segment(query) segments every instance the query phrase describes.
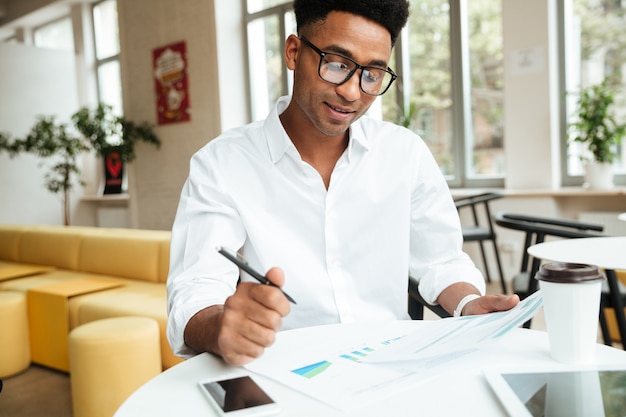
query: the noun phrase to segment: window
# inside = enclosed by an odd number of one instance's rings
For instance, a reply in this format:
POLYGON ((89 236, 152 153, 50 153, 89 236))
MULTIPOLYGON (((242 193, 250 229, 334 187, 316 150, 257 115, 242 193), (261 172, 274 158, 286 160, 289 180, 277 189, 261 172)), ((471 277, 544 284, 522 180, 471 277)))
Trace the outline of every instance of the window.
MULTIPOLYGON (((272 8, 272 7, 287 3, 285 0, 247 0, 247 7, 248 13, 254 13, 272 8)), ((290 3, 288 8, 291 9, 290 3)))
POLYGON ((464 176, 468 181, 495 178, 503 178, 505 173, 504 154, 504 126, 503 79, 504 73, 502 27, 502 9, 500 1, 486 0, 467 0, 467 16, 460 15, 468 20, 468 36, 460 38, 462 44, 466 41, 469 52, 470 93, 472 121, 471 119, 472 132, 466 141, 467 169, 464 176))
MULTIPOLYGON (((601 83, 605 77, 614 77, 622 87, 615 89, 616 115, 621 122, 626 122, 626 41, 623 36, 626 25, 626 2, 622 0, 572 0, 562 3, 559 13, 562 36, 561 43, 562 59, 561 72, 563 81, 561 87, 565 101, 562 130, 562 158, 564 185, 580 185, 583 181, 583 164, 580 157, 585 150, 577 144, 568 147, 567 140, 566 121, 571 119, 576 111, 577 92, 584 88, 601 83)), ((626 184, 626 141, 621 146, 621 158, 614 163, 615 175, 615 183, 626 184)))
MULTIPOLYGON (((382 118, 407 126, 416 132, 426 141, 451 185, 460 186, 502 186, 504 181, 503 92, 503 58, 500 2, 488 0, 457 1, 443 0, 410 0, 411 12, 407 26, 397 44, 389 66, 399 75, 399 79, 372 110, 382 107, 382 118)), ((251 113, 254 119, 264 118, 271 105, 280 95, 287 94, 291 83, 284 68, 282 53, 286 36, 295 32, 295 20, 291 11, 291 2, 263 0, 248 0, 246 19, 248 30, 248 54, 252 101, 251 113)))
POLYGON ((395 95, 383 96, 383 118, 404 125, 419 134, 426 142, 436 158, 443 173, 450 179, 454 178, 459 165, 455 159, 456 145, 454 138, 460 138, 453 133, 452 107, 453 103, 450 38, 450 8, 447 0, 410 1, 411 13, 404 33, 396 45, 395 61, 392 67, 402 81, 397 83, 395 95))
POLYGON ((120 50, 117 11, 117 5, 116 0, 107 0, 97 3, 93 7, 93 20, 96 61, 96 65, 98 88, 98 97, 99 101, 111 105, 117 114, 123 114, 122 94, 119 57, 120 50))
POLYGON ((37 28, 33 32, 33 42, 36 47, 43 48, 67 50, 73 50, 74 46, 73 31, 71 18, 69 16, 43 25, 37 28))
POLYGON ((247 29, 250 83, 251 87, 251 113, 253 120, 262 119, 268 114, 274 103, 280 96, 288 94, 291 87, 290 73, 286 70, 283 59, 283 53, 286 37, 290 34, 295 32, 295 20, 292 10, 291 2, 276 6, 281 1, 275 0, 248 0, 247 29), (269 5, 274 6, 268 9, 262 8, 269 5), (250 11, 260 11, 251 15, 250 11))
POLYGON ((396 70, 404 81, 398 84, 396 97, 383 96, 384 118, 401 123, 418 133, 428 144, 449 184, 455 186, 503 186, 505 171, 503 125, 503 55, 501 3, 488 0, 457 1, 439 0, 411 0, 411 14, 404 34, 396 48, 396 62, 404 62, 396 70))

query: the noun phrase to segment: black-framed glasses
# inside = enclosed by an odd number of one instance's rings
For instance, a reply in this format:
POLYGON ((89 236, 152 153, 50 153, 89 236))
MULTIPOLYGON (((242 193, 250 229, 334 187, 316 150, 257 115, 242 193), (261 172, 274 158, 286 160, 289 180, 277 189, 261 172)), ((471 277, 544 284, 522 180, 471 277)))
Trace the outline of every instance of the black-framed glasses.
POLYGON ((336 85, 340 85, 348 81, 357 70, 361 70, 361 75, 359 81, 360 88, 366 94, 374 96, 378 96, 384 94, 389 88, 397 76, 390 68, 386 69, 374 66, 361 65, 353 60, 342 55, 331 52, 326 52, 319 49, 304 37, 300 37, 300 40, 318 54, 320 55, 320 60, 318 70, 318 74, 323 80, 336 85))

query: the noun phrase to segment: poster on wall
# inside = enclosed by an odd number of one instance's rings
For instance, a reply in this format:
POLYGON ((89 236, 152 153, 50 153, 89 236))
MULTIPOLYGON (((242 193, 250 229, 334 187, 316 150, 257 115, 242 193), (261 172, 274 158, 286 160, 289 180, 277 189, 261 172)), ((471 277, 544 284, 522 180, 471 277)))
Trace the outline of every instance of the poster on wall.
POLYGON ((159 125, 186 121, 190 121, 190 104, 188 88, 186 45, 184 41, 153 49, 153 66, 156 94, 157 119, 159 125))

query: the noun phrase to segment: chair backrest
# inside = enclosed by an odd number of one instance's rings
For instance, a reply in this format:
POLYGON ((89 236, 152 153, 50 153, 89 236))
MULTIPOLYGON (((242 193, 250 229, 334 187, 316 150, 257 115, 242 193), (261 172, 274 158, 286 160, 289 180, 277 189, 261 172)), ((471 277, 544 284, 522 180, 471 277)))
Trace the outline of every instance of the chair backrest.
POLYGON ((494 215, 495 224, 501 227, 525 232, 525 238, 523 247, 522 260, 520 271, 522 273, 528 273, 528 292, 524 295, 528 295, 535 291, 537 287, 536 281, 531 279, 539 269, 541 259, 535 259, 528 254, 527 249, 532 245, 544 242, 547 236, 562 238, 582 238, 603 236, 602 234, 594 232, 602 232, 604 229, 603 225, 590 223, 585 223, 572 220, 549 218, 518 214, 499 212, 494 215))
POLYGON ((471 208, 472 216, 474 222, 474 226, 479 226, 480 224, 477 206, 482 205, 485 213, 489 229, 493 233, 494 232, 492 222, 492 218, 489 206, 490 201, 504 197, 504 195, 496 192, 487 192, 483 193, 455 198, 454 200, 457 210, 459 211, 464 208, 471 208))
POLYGON ((443 318, 452 316, 439 305, 430 305, 424 300, 419 292, 418 287, 419 285, 417 280, 409 275, 408 302, 408 313, 413 320, 420 320, 424 319, 424 308, 426 307, 440 317, 443 318))

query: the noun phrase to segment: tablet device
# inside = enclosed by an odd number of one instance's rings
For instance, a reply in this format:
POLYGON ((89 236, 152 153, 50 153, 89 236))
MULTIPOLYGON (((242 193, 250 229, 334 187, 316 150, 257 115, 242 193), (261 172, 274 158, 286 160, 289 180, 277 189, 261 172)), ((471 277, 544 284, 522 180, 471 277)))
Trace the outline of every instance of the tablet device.
POLYGON ((204 380, 199 382, 199 386, 201 390, 220 415, 226 417, 252 417, 269 416, 278 414, 280 410, 278 406, 260 386, 249 376, 242 376, 233 378, 218 380, 204 380))
POLYGON ((626 416, 626 370, 575 370, 558 372, 513 372, 509 373, 493 371, 485 371, 485 376, 491 387, 508 413, 512 417, 558 417, 563 416, 571 417, 626 416))

